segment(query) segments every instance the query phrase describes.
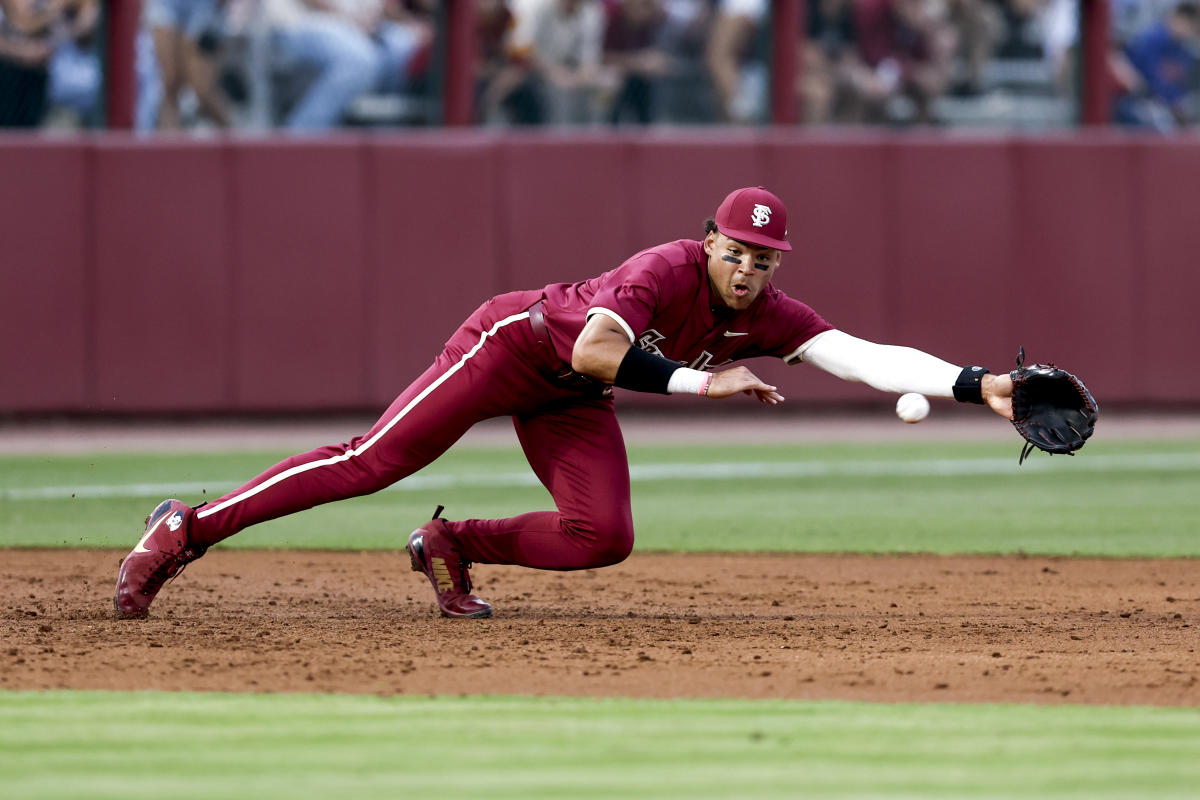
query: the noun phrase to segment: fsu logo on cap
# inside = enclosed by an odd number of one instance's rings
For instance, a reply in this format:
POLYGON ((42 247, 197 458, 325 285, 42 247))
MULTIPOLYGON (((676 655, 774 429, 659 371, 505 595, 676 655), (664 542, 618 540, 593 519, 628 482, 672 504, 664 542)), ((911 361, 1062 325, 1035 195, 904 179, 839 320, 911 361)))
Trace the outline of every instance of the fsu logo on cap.
POLYGON ((787 208, 778 197, 762 187, 746 187, 732 191, 718 207, 714 219, 718 231, 728 237, 751 245, 788 251, 792 249, 787 240, 787 208))

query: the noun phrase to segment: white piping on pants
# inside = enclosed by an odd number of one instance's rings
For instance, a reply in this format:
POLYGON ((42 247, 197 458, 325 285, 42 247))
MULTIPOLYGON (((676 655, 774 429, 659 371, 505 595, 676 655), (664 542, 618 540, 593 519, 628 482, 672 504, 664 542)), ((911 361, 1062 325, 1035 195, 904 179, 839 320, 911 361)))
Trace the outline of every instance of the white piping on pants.
POLYGON ((408 403, 373 436, 357 448, 340 455, 292 467, 249 489, 218 504, 202 508, 197 514, 198 519, 210 516, 251 497, 289 478, 315 468, 342 462, 366 452, 396 424, 433 391, 463 367, 482 347, 488 338, 496 333, 499 329, 512 323, 529 317, 529 311, 524 311, 496 322, 491 329, 482 334, 478 343, 463 355, 461 359, 408 403))

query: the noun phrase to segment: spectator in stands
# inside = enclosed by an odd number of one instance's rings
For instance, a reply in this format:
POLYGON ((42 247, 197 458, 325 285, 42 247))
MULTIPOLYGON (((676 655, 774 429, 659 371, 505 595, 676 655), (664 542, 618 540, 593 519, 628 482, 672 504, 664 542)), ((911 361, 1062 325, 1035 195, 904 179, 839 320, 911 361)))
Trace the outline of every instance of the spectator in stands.
POLYGON ((723 121, 741 123, 760 122, 766 118, 767 104, 769 39, 768 30, 769 5, 766 0, 719 0, 707 48, 706 57, 717 97, 719 113, 723 121))
POLYGON ((85 39, 94 32, 98 17, 98 7, 95 0, 0 0, 0 127, 34 128, 42 123, 49 104, 50 78, 50 64, 55 53, 65 42, 85 39))
POLYGON ((1040 26, 1040 13, 1047 0, 991 0, 1000 14, 1003 22, 1001 39, 997 46, 996 54, 998 58, 1016 60, 1041 59, 1044 55, 1040 26))
POLYGON ((185 86, 194 94, 200 111, 219 127, 226 128, 232 124, 230 105, 217 83, 216 51, 219 46, 220 15, 219 0, 147 0, 144 10, 146 21, 151 31, 162 89, 157 124, 160 129, 174 130, 182 128, 180 96, 185 86))
POLYGON ((319 131, 338 125, 348 105, 356 98, 376 85, 382 65, 381 54, 364 29, 363 23, 352 10, 328 0, 263 0, 267 22, 270 28, 273 54, 279 65, 295 74, 306 72, 315 73, 311 80, 301 79, 304 86, 301 95, 287 114, 284 126, 292 131, 319 131))
POLYGON ((510 37, 515 24, 515 18, 505 0, 475 0, 475 36, 477 48, 477 75, 484 85, 488 83, 491 77, 509 61, 510 37))
POLYGON ((1181 0, 1110 0, 1112 33, 1116 41, 1123 43, 1131 41, 1164 17, 1181 0))
POLYGON ((656 80, 655 112, 662 121, 683 123, 709 123, 717 119, 717 104, 710 73, 706 60, 706 51, 715 16, 715 2, 711 0, 663 0, 662 4, 665 20, 659 32, 656 47, 667 56, 669 69, 656 80))
POLYGON ((897 122, 934 123, 933 101, 947 90, 951 74, 951 55, 955 46, 955 35, 943 17, 936 16, 922 0, 858 0, 855 10, 855 30, 858 60, 849 67, 854 109, 850 120, 870 123, 897 122), (911 111, 902 116, 897 115, 894 100, 903 97, 911 103, 911 111))
MULTIPOLYGON (((424 91, 435 32, 434 16, 437 0, 226 0, 237 8, 235 28, 248 30, 254 15, 251 5, 262 1, 270 34, 275 79, 271 86, 282 98, 273 104, 287 108, 284 126, 294 130, 321 130, 344 122, 353 101, 366 94, 414 95, 424 91)), ((394 122, 395 109, 385 112, 394 122)), ((374 115, 369 121, 380 121, 374 115)))
POLYGON ((47 127, 63 127, 72 129, 93 126, 100 122, 102 77, 97 34, 100 20, 99 0, 87 0, 75 4, 70 34, 60 39, 49 64, 48 112, 43 124, 47 127))
POLYGON ((1167 131, 1191 124, 1195 116, 1189 104, 1191 92, 1197 73, 1197 49, 1200 45, 1200 1, 1184 0, 1168 10, 1162 18, 1125 45, 1113 70, 1124 85, 1115 105, 1116 120, 1121 124, 1167 131))
POLYGON ((1074 91, 1074 58, 1073 53, 1077 40, 1080 21, 1078 5, 1078 0, 1047 0, 1043 10, 1042 29, 1044 56, 1054 78, 1057 90, 1064 95, 1074 91))
POLYGON ((49 34, 49 26, 45 21, 34 16, 33 3, 20 0, 0 0, 0 128, 34 128, 40 124, 47 106, 49 76, 48 65, 54 49, 49 34))
POLYGON ((947 19, 957 35, 952 92, 957 96, 968 97, 976 96, 984 92, 984 73, 986 65, 992 58, 1004 34, 1004 23, 996 5, 986 0, 947 0, 947 19))
POLYGON ((148 133, 157 129, 159 110, 163 95, 163 88, 155 51, 152 34, 143 24, 138 32, 135 44, 135 71, 137 86, 137 97, 135 110, 134 129, 142 133, 148 133))
POLYGON ((542 106, 531 81, 532 42, 517 42, 517 18, 504 0, 476 0, 476 31, 478 52, 476 87, 476 118, 486 124, 508 124, 527 125, 540 124, 543 120, 542 106))
POLYGON ((365 6, 364 28, 376 42, 382 61, 376 90, 385 93, 403 93, 411 90, 427 77, 433 43, 435 36, 435 0, 355 0, 351 0, 365 6))
MULTIPOLYGON (((514 0, 506 4, 497 0, 477 0, 481 68, 478 93, 480 120, 492 124, 539 124, 549 119, 549 113, 535 56, 534 23, 539 13, 544 13, 555 0, 514 0)), ((668 68, 655 76, 654 118, 675 122, 700 123, 715 121, 719 115, 709 66, 707 49, 711 31, 715 24, 717 3, 731 0, 660 0, 653 4, 660 7, 665 17, 657 31, 656 48, 665 55, 668 68)), ((606 81, 602 78, 597 82, 602 95, 606 82, 613 89, 611 72, 606 81)), ((765 99, 761 90, 757 102, 762 104, 765 99)), ((766 11, 766 0, 761 0, 761 10, 766 11)))
POLYGON ((666 30, 668 18, 661 0, 623 0, 610 5, 604 43, 604 63, 610 70, 617 89, 608 113, 609 122, 618 124, 628 119, 639 124, 648 124, 657 118, 656 97, 658 85, 670 68, 670 56, 660 46, 666 30))
MULTIPOLYGON (((1072 52, 1077 40, 1079 0, 971 0, 977 7, 975 25, 964 24, 970 15, 965 13, 951 14, 960 34, 966 37, 972 28, 988 39, 987 48, 995 59, 1016 65, 1016 71, 1006 71, 1010 75, 1024 75, 1017 81, 1026 83, 1025 91, 1044 81, 1045 86, 1037 90, 1055 92, 1064 95, 1072 93, 1074 60, 1072 52)), ((987 59, 975 60, 986 53, 982 41, 974 60, 969 54, 965 40, 959 44, 959 56, 967 58, 964 65, 976 67, 969 74, 980 75, 987 59)), ((964 73, 956 84, 954 93, 963 97, 975 94, 962 79, 969 75, 964 73)))
POLYGON ((1110 0, 1110 45, 1108 58, 1110 75, 1117 88, 1118 96, 1127 92, 1141 81, 1122 48, 1160 20, 1180 0, 1110 0))
POLYGON ((803 111, 803 122, 810 124, 821 124, 841 120, 847 91, 850 84, 850 65, 855 45, 853 0, 810 0, 806 5, 805 35, 801 55, 801 80, 799 88, 803 111))
POLYGON ((514 5, 517 21, 516 36, 519 48, 529 48, 532 85, 542 105, 546 121, 553 124, 590 123, 598 121, 600 113, 600 91, 603 87, 602 54, 605 21, 604 10, 600 0, 525 0, 514 5))

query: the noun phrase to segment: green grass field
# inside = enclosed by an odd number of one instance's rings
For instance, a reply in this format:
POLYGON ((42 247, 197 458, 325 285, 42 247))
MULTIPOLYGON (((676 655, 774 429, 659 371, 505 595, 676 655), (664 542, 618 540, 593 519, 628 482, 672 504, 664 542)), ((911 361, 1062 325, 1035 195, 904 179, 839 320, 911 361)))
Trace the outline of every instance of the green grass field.
POLYGON ((492 698, 384 698, 368 696, 167 695, 103 693, 0 694, 0 778, 7 798, 87 797, 256 798, 334 797, 632 798, 855 797, 969 798, 1193 798, 1200 789, 1200 715, 1179 709, 942 705, 886 705, 833 702, 685 701, 492 698))
MULTIPOLYGON (((630 447, 637 548, 644 550, 748 550, 834 552, 1038 553, 1119 556, 1194 556, 1200 554, 1195 522, 1200 518, 1200 441, 1094 443, 1078 458, 1037 455, 1018 468, 1015 446, 978 444, 647 447, 630 447)), ((144 516, 158 499, 172 495, 192 504, 219 496, 290 453, 0 457, 0 546, 128 547, 138 538, 144 516)), ((226 542, 228 547, 398 548, 411 528, 442 502, 451 518, 504 516, 552 505, 519 453, 512 450, 458 449, 390 491, 322 507, 257 527, 226 542)))
MULTIPOLYGON (((404 797, 461 796, 508 798, 644 797, 719 798, 766 797, 1164 798, 1200 796, 1200 710, 1132 707, 905 705, 827 702, 590 700, 525 698, 0 692, 0 794, 7 798, 204 797, 404 797)), ((1200 441, 1100 442, 1076 458, 1038 456, 1018 468, 1015 446, 971 445, 630 447, 638 550, 721 550, 1034 553, 1166 557, 1200 557, 1200 441)), ((0 457, 0 547, 128 547, 137 539, 142 517, 162 496, 215 497, 288 454, 272 453, 0 457)), ((452 517, 503 515, 550 504, 517 452, 460 448, 398 488, 263 525, 230 540, 228 547, 399 548, 411 527, 442 502, 452 517)))

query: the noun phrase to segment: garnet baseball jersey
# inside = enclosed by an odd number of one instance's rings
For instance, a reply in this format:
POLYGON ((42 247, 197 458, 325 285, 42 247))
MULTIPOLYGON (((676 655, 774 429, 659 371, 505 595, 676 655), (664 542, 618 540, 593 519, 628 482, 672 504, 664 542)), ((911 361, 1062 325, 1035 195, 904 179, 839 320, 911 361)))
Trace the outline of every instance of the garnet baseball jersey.
POLYGON ((637 347, 698 369, 709 369, 743 358, 774 355, 793 362, 802 344, 833 327, 808 306, 768 284, 750 308, 738 313, 728 308, 712 290, 708 279, 707 260, 702 241, 680 240, 641 251, 613 270, 577 284, 552 284, 544 288, 547 324, 557 355, 569 364, 574 343, 589 317, 600 312, 613 319, 637 347))

